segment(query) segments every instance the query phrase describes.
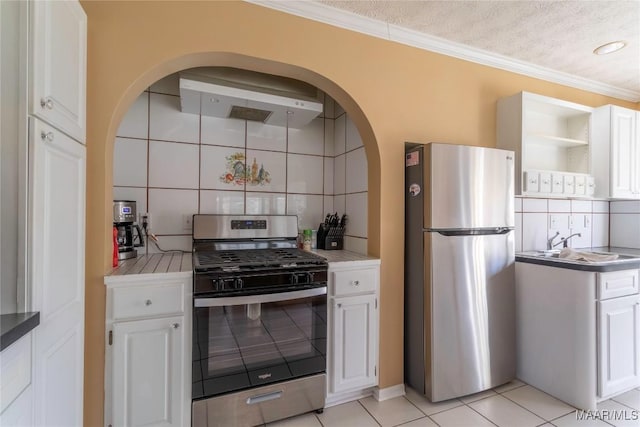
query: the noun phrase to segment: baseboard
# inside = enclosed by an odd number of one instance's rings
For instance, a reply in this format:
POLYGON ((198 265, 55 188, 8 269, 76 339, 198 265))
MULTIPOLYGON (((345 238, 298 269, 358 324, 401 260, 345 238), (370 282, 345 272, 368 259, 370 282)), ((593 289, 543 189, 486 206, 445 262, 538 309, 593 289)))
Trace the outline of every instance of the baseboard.
POLYGON ((373 397, 378 401, 382 401, 391 399, 396 397, 405 396, 405 384, 399 384, 393 386, 381 389, 377 387, 373 390, 373 397))
POLYGON ((352 392, 343 393, 335 394, 329 394, 326 399, 325 404, 325 408, 338 405, 349 402, 372 396, 373 392, 373 388, 366 388, 368 389, 359 390, 352 392))

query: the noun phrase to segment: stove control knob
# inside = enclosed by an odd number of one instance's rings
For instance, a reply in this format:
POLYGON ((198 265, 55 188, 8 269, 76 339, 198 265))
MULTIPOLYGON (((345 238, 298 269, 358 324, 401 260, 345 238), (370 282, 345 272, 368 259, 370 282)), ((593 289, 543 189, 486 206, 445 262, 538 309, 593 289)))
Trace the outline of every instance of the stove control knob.
POLYGON ((309 272, 308 274, 307 272, 307 277, 308 283, 313 283, 314 281, 314 274, 313 272, 309 272))
POLYGON ((235 281, 235 289, 242 289, 243 287, 243 280, 241 278, 237 278, 235 281))
POLYGON ((298 275, 294 273, 291 274, 290 283, 293 284, 297 284, 298 282, 298 275))

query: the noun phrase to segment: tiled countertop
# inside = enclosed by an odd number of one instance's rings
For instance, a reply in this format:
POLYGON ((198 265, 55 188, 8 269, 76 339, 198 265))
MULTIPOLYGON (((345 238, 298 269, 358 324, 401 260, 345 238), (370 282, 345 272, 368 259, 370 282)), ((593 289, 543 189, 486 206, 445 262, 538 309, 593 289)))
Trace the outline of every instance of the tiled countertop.
POLYGON ((192 272, 192 253, 170 253, 143 255, 136 258, 120 261, 119 266, 111 271, 107 276, 131 275, 138 274, 150 274, 167 273, 188 272, 192 272))
POLYGON ((317 249, 310 251, 325 258, 326 258, 329 263, 341 263, 354 262, 372 264, 380 264, 380 259, 344 250, 334 250, 326 251, 328 250, 317 249))
POLYGON ((111 284, 126 281, 132 276, 136 276, 136 280, 144 278, 152 279, 153 275, 160 274, 180 276, 190 276, 192 273, 192 253, 187 253, 174 252, 170 253, 143 255, 136 258, 120 261, 119 266, 115 268, 105 276, 105 284, 111 284))

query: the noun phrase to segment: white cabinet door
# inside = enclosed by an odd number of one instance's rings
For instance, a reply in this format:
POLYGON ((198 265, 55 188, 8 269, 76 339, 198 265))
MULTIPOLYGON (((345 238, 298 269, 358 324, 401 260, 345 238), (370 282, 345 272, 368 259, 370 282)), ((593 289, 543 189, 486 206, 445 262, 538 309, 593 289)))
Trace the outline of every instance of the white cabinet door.
POLYGON ((184 406, 183 360, 184 356, 184 316, 176 316, 167 318, 114 323, 113 328, 113 360, 112 377, 113 426, 125 427, 144 426, 173 426, 178 427, 183 424, 183 411, 191 409, 184 406))
POLYGON ((31 427, 35 425, 33 419, 33 406, 32 387, 27 387, 9 406, 0 416, 0 426, 7 427, 31 427))
POLYGON ((377 341, 378 337, 376 296, 372 294, 358 296, 337 298, 333 301, 333 347, 332 354, 334 370, 332 376, 331 392, 335 393, 377 385, 377 341))
POLYGON ((599 374, 598 395, 603 398, 636 387, 640 385, 640 295, 627 296, 599 302, 598 326, 599 332, 599 364, 598 368, 599 374))
POLYGON ((87 17, 78 1, 35 1, 30 3, 31 9, 30 27, 32 36, 30 74, 31 89, 30 104, 30 113, 53 125, 80 142, 85 142, 86 69, 86 49, 87 17))
POLYGON ((639 155, 637 142, 635 112, 631 110, 619 107, 611 106, 611 166, 610 196, 617 198, 639 198, 635 175, 639 172, 636 169, 638 164, 637 157, 639 155))
POLYGON ((39 426, 71 426, 82 425, 83 417, 84 303, 85 217, 85 172, 86 156, 85 147, 64 134, 34 118, 30 118, 29 132, 31 176, 30 198, 31 206, 31 226, 29 266, 30 274, 32 309, 40 312, 40 324, 34 331, 34 348, 33 353, 34 373, 33 377, 35 412, 35 424, 39 426))

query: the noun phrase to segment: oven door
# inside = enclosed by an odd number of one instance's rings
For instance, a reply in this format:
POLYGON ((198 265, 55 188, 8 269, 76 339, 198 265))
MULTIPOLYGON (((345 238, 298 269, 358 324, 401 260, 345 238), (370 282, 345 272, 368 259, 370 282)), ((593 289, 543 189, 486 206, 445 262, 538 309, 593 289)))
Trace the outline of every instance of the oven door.
POLYGON ((326 372, 326 335, 327 327, 326 286, 303 290, 247 296, 194 298, 193 345, 193 399, 198 400, 326 372))

